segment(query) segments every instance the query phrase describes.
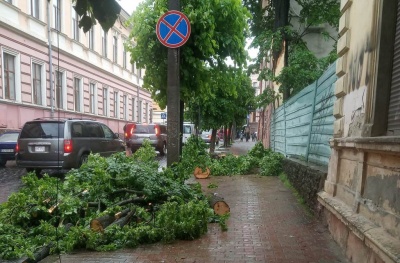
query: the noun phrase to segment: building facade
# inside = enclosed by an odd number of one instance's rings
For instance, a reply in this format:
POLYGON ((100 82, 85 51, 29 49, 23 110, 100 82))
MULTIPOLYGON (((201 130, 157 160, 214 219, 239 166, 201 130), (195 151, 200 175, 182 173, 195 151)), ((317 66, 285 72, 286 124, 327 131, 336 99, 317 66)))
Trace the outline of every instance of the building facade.
POLYGON ((151 122, 153 103, 149 92, 141 88, 145 71, 130 63, 130 54, 124 46, 128 39, 130 31, 123 23, 130 17, 123 9, 113 27, 107 33, 98 24, 85 34, 78 26, 79 17, 73 8, 72 0, 0 0, 0 131, 21 128, 25 122, 36 118, 49 117, 92 118, 103 122, 116 132, 121 133, 125 122, 151 122))
POLYGON ((336 101, 334 107, 334 137, 331 141, 331 155, 328 172, 323 191, 318 194, 318 201, 322 206, 332 236, 341 245, 351 262, 400 262, 400 94, 400 5, 397 0, 341 0, 341 15, 339 29, 339 38, 337 50, 339 56, 336 69, 337 79, 335 89, 336 101))

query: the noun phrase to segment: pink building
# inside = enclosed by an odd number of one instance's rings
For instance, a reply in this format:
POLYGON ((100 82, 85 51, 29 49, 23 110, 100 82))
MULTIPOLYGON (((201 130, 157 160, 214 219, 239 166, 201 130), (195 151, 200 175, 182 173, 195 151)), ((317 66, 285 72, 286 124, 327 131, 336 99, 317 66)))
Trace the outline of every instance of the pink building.
POLYGON ((153 100, 149 92, 141 88, 145 71, 130 63, 130 55, 123 46, 128 40, 130 29, 123 24, 130 17, 123 9, 113 28, 106 32, 98 24, 85 34, 78 27, 78 15, 72 7, 72 0, 66 0, 0 0, 0 133, 5 130, 21 128, 26 121, 42 117, 68 117, 97 119, 105 123, 116 132, 122 133, 122 128, 127 121, 151 122, 153 100))

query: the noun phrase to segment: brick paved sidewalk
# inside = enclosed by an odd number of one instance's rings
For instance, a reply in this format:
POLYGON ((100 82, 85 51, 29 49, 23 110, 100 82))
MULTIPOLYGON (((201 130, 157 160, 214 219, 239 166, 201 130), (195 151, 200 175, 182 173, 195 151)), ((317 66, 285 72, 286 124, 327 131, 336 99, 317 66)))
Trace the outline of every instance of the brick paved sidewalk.
MULTIPOLYGON (((60 256, 61 262, 181 262, 219 263, 226 262, 263 262, 280 263, 293 262, 297 263, 308 262, 330 263, 347 262, 340 248, 332 239, 326 227, 322 223, 307 215, 304 209, 297 201, 291 191, 287 189, 277 177, 262 177, 258 175, 247 175, 243 176, 220 177, 198 180, 207 193, 215 192, 224 198, 231 208, 231 213, 228 223, 228 231, 222 232, 218 224, 210 224, 208 233, 199 239, 192 241, 178 241, 172 244, 157 244, 141 246, 135 249, 127 249, 111 252, 92 252, 82 251, 72 254, 60 256), (218 188, 210 189, 206 187, 211 183, 216 184, 218 188)), ((239 142, 230 147, 230 152, 237 154, 243 154, 245 148, 250 147, 251 142, 239 142)), ((41 263, 60 262, 57 256, 50 256, 41 263)))

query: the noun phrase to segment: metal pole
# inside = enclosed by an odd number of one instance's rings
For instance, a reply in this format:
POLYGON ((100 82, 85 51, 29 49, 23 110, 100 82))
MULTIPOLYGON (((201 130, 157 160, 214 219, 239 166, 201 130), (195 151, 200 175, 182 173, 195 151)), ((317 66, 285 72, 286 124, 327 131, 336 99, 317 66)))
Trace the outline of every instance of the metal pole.
MULTIPOLYGON (((179 162, 180 152, 180 107, 180 83, 179 72, 180 50, 179 48, 168 48, 168 61, 167 100, 168 116, 167 114, 168 136, 167 147, 168 151, 167 158, 167 165, 170 166, 175 162, 179 162)), ((169 0, 168 4, 169 10, 175 10, 180 11, 180 0, 169 0)))
POLYGON ((50 4, 50 0, 48 0, 47 3, 47 20, 48 34, 48 38, 49 58, 49 73, 50 91, 50 95, 51 117, 54 117, 54 99, 53 80, 52 75, 53 71, 52 62, 52 47, 51 36, 50 17, 50 12, 49 8, 50 4))

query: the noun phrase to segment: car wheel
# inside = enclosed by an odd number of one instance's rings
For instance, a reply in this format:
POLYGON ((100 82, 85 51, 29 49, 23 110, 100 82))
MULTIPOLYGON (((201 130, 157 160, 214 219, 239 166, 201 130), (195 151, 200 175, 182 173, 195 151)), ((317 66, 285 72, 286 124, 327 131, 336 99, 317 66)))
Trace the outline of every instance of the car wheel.
POLYGON ((81 155, 79 162, 79 166, 80 166, 88 161, 88 154, 85 153, 81 155))
POLYGON ((7 161, 0 158, 0 167, 5 167, 7 161))
POLYGON ((167 152, 167 147, 165 142, 164 141, 163 146, 160 150, 159 149, 160 155, 164 156, 167 152))
POLYGON ((37 168, 26 168, 26 170, 28 173, 33 172, 35 173, 37 177, 40 177, 41 175, 41 169, 37 168))

